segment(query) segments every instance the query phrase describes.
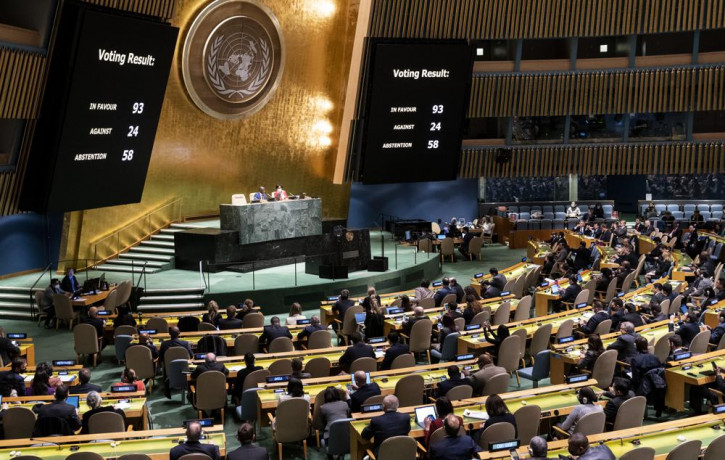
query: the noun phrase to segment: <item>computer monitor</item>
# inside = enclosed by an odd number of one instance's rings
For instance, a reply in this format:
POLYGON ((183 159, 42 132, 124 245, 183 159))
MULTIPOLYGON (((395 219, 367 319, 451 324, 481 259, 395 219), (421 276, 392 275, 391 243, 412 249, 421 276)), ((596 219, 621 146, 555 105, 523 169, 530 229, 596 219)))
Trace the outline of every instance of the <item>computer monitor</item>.
POLYGON ((404 309, 400 307, 388 307, 387 310, 387 314, 393 315, 395 314, 399 314, 404 312, 404 309))
POLYGON ((361 405, 361 411, 362 413, 366 413, 382 411, 383 409, 383 405, 379 403, 377 404, 373 404, 361 405))
POLYGON ((266 377, 266 382, 269 383, 281 383, 289 381, 290 376, 288 375, 275 375, 277 376, 272 376, 266 377))
POLYGON ((66 403, 72 405, 77 409, 79 408, 79 396, 68 396, 66 400, 66 403))
POLYGON ((83 292, 90 292, 94 291, 99 290, 99 288, 100 278, 92 278, 87 280, 86 280, 83 285, 83 292))
POLYGON ((355 313, 355 320, 357 324, 364 324, 366 316, 366 313, 355 313))
POLYGON ((560 292, 560 288, 558 285, 554 284, 551 288, 552 295, 558 295, 560 292))
POLYGON ((443 240, 447 237, 446 236, 445 234, 441 234, 437 236, 437 239, 439 240, 443 240))
POLYGON ((311 319, 298 319, 296 323, 298 325, 307 325, 311 323, 311 319))

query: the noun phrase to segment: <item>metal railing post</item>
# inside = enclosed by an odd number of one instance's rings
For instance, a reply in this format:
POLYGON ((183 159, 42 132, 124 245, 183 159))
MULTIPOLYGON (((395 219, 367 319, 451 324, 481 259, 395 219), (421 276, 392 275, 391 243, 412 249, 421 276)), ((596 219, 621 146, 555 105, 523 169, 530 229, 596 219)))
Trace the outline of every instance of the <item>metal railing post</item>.
POLYGON ((294 259, 294 277, 295 281, 294 285, 297 286, 297 259, 296 261, 297 256, 295 256, 294 259))

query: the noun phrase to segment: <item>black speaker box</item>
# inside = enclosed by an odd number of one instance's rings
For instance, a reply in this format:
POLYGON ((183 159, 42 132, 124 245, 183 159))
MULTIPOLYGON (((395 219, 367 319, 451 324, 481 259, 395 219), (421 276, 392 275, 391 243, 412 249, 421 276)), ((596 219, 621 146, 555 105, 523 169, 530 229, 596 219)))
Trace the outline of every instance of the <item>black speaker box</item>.
POLYGON ((386 257, 374 256, 374 258, 368 262, 368 271, 377 272, 383 272, 388 270, 388 258, 386 257))
POLYGON ((332 265, 319 265, 319 277, 325 279, 348 279, 348 266, 332 265))

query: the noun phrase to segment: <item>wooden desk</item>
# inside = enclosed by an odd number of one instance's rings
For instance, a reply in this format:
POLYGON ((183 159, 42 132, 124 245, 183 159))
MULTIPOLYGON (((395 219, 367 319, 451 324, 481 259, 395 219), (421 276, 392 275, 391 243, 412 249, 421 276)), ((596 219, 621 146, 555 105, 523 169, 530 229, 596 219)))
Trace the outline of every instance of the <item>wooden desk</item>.
POLYGON ((667 384, 667 389, 665 401, 667 406, 678 410, 685 410, 685 402, 688 397, 687 385, 701 386, 715 381, 715 376, 704 375, 703 372, 712 372, 712 362, 721 367, 725 367, 725 349, 699 355, 688 359, 672 363, 672 367, 665 369, 665 377, 667 384))
POLYGON ((642 235, 636 235, 639 241, 639 254, 648 254, 656 247, 656 243, 648 236, 642 235))
POLYGON ((707 309, 704 314, 704 323, 714 329, 716 327, 719 325, 719 318, 720 312, 725 306, 725 299, 713 305, 707 306, 707 309))
POLYGON ((570 248, 574 249, 579 248, 581 242, 584 242, 587 248, 589 248, 594 244, 601 242, 597 238, 581 235, 571 230, 563 230, 565 239, 570 248))
POLYGON ((32 337, 29 337, 25 339, 17 339, 18 347, 20 350, 20 357, 25 359, 27 366, 33 367, 36 365, 35 352, 35 348, 32 337))
POLYGON ((543 265, 545 261, 546 256, 551 253, 551 246, 547 243, 541 241, 535 240, 530 240, 527 244, 527 260, 532 263, 539 265, 543 265))
MULTIPOLYGON (((63 460, 74 452, 94 452, 107 459, 117 458, 125 454, 143 453, 155 460, 168 460, 170 449, 185 438, 185 430, 181 428, 97 434, 25 439, 6 440, 0 441, 0 460, 10 459, 10 451, 20 452, 22 455, 35 456, 48 460, 63 460), (52 443, 55 445, 43 447, 30 447, 43 442, 52 443), (112 442, 103 442, 105 439, 112 442)), ((226 441, 223 428, 217 426, 203 430, 207 433, 208 438, 200 442, 218 445, 221 457, 226 456, 226 441)))
MULTIPOLYGON (((259 337, 263 334, 263 327, 257 328, 235 329, 228 330, 202 331, 185 332, 180 334, 180 338, 189 342, 192 349, 194 349, 198 341, 207 335, 214 335, 222 337, 225 341, 228 347, 233 351, 234 343, 237 336, 244 334, 253 334, 259 337)), ((157 349, 163 341, 171 340, 169 333, 159 333, 150 336, 157 349)), ((292 336, 292 342, 297 344, 297 334, 303 330, 306 325, 293 325, 288 327, 292 336)), ((135 336, 133 344, 138 344, 135 336)))
MULTIPOLYGON (((512 266, 499 271, 499 274, 502 274, 506 277, 507 281, 519 278, 520 276, 528 274, 532 270, 538 269, 538 265, 534 263, 524 262, 520 262, 512 266)), ((489 273, 480 278, 471 278, 471 284, 480 296, 481 294, 481 286, 484 281, 489 281, 492 277, 490 273, 489 273)))
MULTIPOLYGON (((544 287, 538 287, 535 294, 535 309, 537 317, 548 315, 550 310, 549 306, 549 302, 558 300, 561 298, 560 294, 553 294, 551 285, 544 287)), ((591 270, 586 270, 581 273, 582 280, 579 285, 587 284, 591 277, 591 270)), ((568 278, 562 278, 558 280, 561 293, 568 287, 569 283, 568 278)))
POLYGON ((688 255, 683 253, 680 251, 672 251, 672 256, 674 260, 674 267, 671 273, 671 279, 678 281, 685 281, 689 277, 695 277, 694 271, 689 268, 690 265, 692 265, 692 259, 688 255))
POLYGON ((108 290, 100 291, 96 294, 85 294, 76 299, 71 299, 72 306, 76 308, 87 307, 104 302, 108 296, 115 288, 115 286, 108 290))
MULTIPOLYGON (((576 392, 583 387, 596 385, 596 381, 591 379, 587 381, 569 385, 556 385, 501 394, 500 395, 505 401, 507 406, 512 413, 525 405, 539 405, 542 410, 542 421, 568 415, 575 406, 579 404, 576 392)), ((351 460, 362 460, 366 450, 372 443, 362 438, 362 431, 369 423, 369 419, 376 416, 382 415, 382 411, 364 414, 360 413, 351 414, 355 421, 350 423, 351 431, 351 460)), ((486 421, 466 415, 468 410, 485 411, 485 402, 488 397, 473 398, 454 402, 454 414, 461 416, 467 428, 470 423, 475 430, 481 428, 486 421)), ((411 415, 411 429, 409 436, 420 439, 424 438, 424 430, 415 422, 415 406, 401 408, 397 411, 411 415)))
MULTIPOLYGON (((655 449, 655 460, 664 460, 667 456, 677 445, 681 444, 677 437, 682 436, 687 440, 701 440, 703 450, 713 441, 724 433, 722 429, 713 429, 713 426, 723 423, 725 419, 724 415, 709 414, 623 430, 587 436, 591 445, 597 445, 603 442, 611 449, 617 459, 627 452, 639 447, 650 447, 655 449), (633 444, 635 440, 639 441, 637 445, 633 444)), ((561 440, 548 442, 548 458, 556 458, 560 455, 568 456, 568 440, 561 440)), ((501 459, 509 459, 511 454, 507 451, 496 452, 497 453, 483 452, 479 453, 479 458, 484 460, 501 459)), ((528 455, 528 446, 521 446, 517 450, 522 459, 528 455)))

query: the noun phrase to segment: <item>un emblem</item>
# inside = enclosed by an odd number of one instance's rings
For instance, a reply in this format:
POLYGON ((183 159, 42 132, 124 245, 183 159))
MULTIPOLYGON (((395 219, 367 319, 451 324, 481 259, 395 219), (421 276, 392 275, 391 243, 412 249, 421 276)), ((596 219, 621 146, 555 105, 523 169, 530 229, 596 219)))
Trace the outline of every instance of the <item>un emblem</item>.
POLYGON ((182 68, 184 82, 190 97, 199 108, 209 115, 222 119, 245 118, 261 110, 271 98, 281 79, 284 62, 284 41, 277 19, 267 8, 252 0, 216 0, 204 8, 193 21, 184 44, 182 68))

